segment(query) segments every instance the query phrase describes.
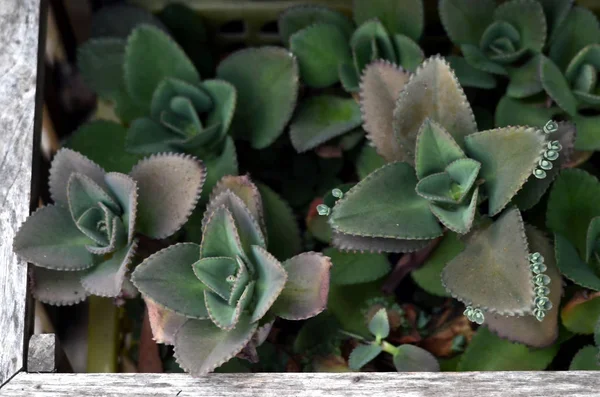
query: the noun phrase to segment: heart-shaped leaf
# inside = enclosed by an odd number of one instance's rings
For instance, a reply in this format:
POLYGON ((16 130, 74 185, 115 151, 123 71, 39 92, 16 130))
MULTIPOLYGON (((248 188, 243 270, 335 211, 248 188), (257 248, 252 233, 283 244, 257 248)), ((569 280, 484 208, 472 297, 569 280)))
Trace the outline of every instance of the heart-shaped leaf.
POLYGON ((241 315, 236 327, 230 331, 223 330, 214 325, 210 320, 189 320, 176 332, 174 343, 176 360, 179 365, 194 376, 204 375, 231 359, 244 348, 253 336, 258 324, 250 321, 249 315, 241 315))
POLYGON ((131 281, 143 295, 147 296, 159 305, 167 308, 174 312, 187 317, 204 319, 208 317, 204 301, 203 292, 206 287, 195 277, 192 265, 200 259, 200 247, 192 243, 179 243, 164 249, 150 256, 137 266, 132 275, 131 281))
POLYGON ((375 336, 379 340, 387 338, 389 336, 390 328, 389 322, 388 320, 387 309, 383 308, 378 310, 375 314, 371 319, 368 325, 369 330, 373 336, 375 336))
POLYGON ((78 271, 59 271, 42 268, 37 266, 32 266, 32 294, 35 299, 43 303, 60 306, 71 305, 79 303, 83 301, 87 298, 88 294, 81 284, 81 277, 85 274, 86 270, 78 271))
POLYGON ((517 209, 511 208, 490 226, 475 232, 463 252, 449 262, 442 273, 442 281, 446 288, 453 296, 467 305, 471 305, 492 312, 504 315, 520 315, 532 313, 534 293, 532 288, 533 282, 528 258, 529 252, 523 222, 517 209))
POLYGON ((428 118, 426 118, 420 128, 417 136, 416 145, 415 166, 418 179, 421 179, 432 174, 443 172, 449 164, 457 160, 465 157, 464 152, 449 133, 439 124, 428 118))
POLYGON ((255 267, 256 275, 256 284, 254 292, 255 298, 255 304, 254 309, 251 314, 251 321, 255 322, 261 319, 271 307, 283 290, 286 285, 286 281, 291 280, 282 264, 262 247, 255 245, 251 247, 252 253, 252 262, 255 267))
POLYGON ((285 45, 288 45, 291 37, 295 33, 301 30, 316 24, 327 24, 335 26, 343 32, 346 39, 349 39, 354 29, 353 23, 347 17, 340 13, 326 7, 310 4, 312 5, 301 5, 288 8, 278 17, 278 30, 285 45))
POLYGON ((361 113, 358 105, 352 98, 345 98, 329 95, 319 95, 310 97, 300 104, 290 124, 290 138, 295 149, 299 152, 303 152, 313 148, 329 140, 345 133, 357 127, 361 124, 361 113))
POLYGON ((470 44, 475 45, 479 45, 479 41, 487 27, 492 23, 494 12, 496 5, 493 0, 485 0, 479 1, 475 0, 441 0, 439 3, 439 10, 440 18, 445 30, 449 37, 455 45, 470 44))
POLYGON ((375 146, 379 154, 389 161, 393 161, 401 159, 400 153, 401 149, 394 135, 393 128, 393 113, 396 100, 409 78, 410 74, 394 64, 383 60, 376 60, 365 68, 362 75, 360 85, 360 103, 364 129, 368 132, 367 136, 375 146))
POLYGON ((440 366, 436 358, 430 353, 422 348, 409 344, 405 344, 398 347, 398 351, 394 354, 393 358, 394 366, 398 372, 440 372, 440 366))
POLYGON ((271 47, 251 48, 238 51, 224 59, 217 68, 217 76, 231 83, 236 89, 238 96, 238 101, 232 125, 234 136, 250 141, 253 148, 262 149, 270 145, 281 133, 292 115, 296 102, 298 91, 298 68, 295 58, 287 51, 281 48, 271 47))
POLYGON ((323 253, 327 256, 331 258, 332 265, 331 272, 331 284, 344 285, 361 283, 373 281, 378 279, 390 272, 391 268, 390 264, 386 256, 381 254, 363 253, 352 253, 342 252, 332 247, 324 249, 323 253))
POLYGON ((148 297, 144 297, 144 301, 146 305, 149 320, 152 331, 153 339, 157 342, 172 345, 174 344, 174 337, 179 328, 187 321, 187 317, 183 316, 163 307, 152 300, 148 297))
POLYGON ((539 348, 550 346, 555 342, 559 332, 558 325, 558 316, 563 287, 560 273, 557 267, 552 246, 542 232, 527 224, 526 233, 531 252, 539 252, 543 257, 547 268, 544 273, 551 279, 549 286, 551 292, 547 296, 552 304, 552 308, 546 312, 543 321, 538 321, 533 315, 506 317, 493 313, 485 313, 485 322, 489 329, 502 338, 539 348))
POLYGON ((414 189, 417 181, 414 171, 408 164, 399 162, 386 165, 379 169, 360 182, 345 194, 344 198, 337 202, 330 217, 330 223, 335 232, 358 236, 368 237, 423 240, 438 237, 442 231, 434 216, 430 212, 427 201, 416 194, 414 189))
POLYGON ((489 201, 489 212, 491 216, 498 214, 504 208, 532 174, 542 156, 546 143, 546 138, 542 132, 536 128, 518 127, 508 127, 484 131, 470 135, 465 139, 468 156, 480 162, 481 166, 480 177, 486 180, 484 184, 489 201))
POLYGON ((206 167, 190 155, 166 154, 154 155, 139 162, 130 172, 130 176, 137 182, 139 197, 137 230, 149 237, 158 239, 167 237, 179 230, 188 219, 198 201, 206 175, 206 167))
POLYGON ((306 252, 289 259, 282 264, 283 267, 287 273, 287 281, 281 293, 273 305, 273 312, 283 318, 293 320, 299 320, 313 317, 325 309, 328 295, 330 279, 330 269, 332 264, 330 258, 319 253, 313 252, 306 252))
POLYGON ((98 264, 89 270, 86 275, 81 278, 81 282, 83 286, 90 295, 109 297, 116 297, 121 293, 123 284, 129 265, 132 261, 136 251, 137 245, 137 241, 134 240, 129 246, 126 246, 113 253, 110 258, 98 264))
POLYGON ((350 369, 357 371, 375 358, 382 352, 382 348, 376 344, 372 343, 370 344, 357 346, 351 353, 350 355, 348 364, 350 369))
POLYGON ((428 118, 438 123, 449 132, 459 146, 463 147, 463 138, 478 130, 473 113, 464 93, 448 63, 442 57, 434 56, 424 62, 410 79, 400 94, 394 112, 394 131, 396 138, 403 149, 402 160, 414 163, 415 147, 418 132, 424 121, 428 118))

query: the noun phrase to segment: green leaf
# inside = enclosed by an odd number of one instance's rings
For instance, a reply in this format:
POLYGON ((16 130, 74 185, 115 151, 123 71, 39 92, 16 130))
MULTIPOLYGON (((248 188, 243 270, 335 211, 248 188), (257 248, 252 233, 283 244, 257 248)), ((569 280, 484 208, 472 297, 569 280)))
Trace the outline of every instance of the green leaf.
POLYGON ((523 222, 518 209, 512 208, 503 213, 501 217, 485 229, 475 231, 466 245, 466 249, 447 264, 442 273, 442 282, 450 293, 466 305, 471 305, 492 312, 511 315, 529 313, 533 310, 533 302, 534 294, 532 286, 533 281, 528 258, 529 252, 523 222))
POLYGON ((439 12, 442 23, 449 37, 455 45, 470 44, 475 45, 479 45, 479 41, 487 27, 492 23, 494 11, 496 6, 494 0, 473 1, 475 0, 441 0, 439 3, 439 12))
POLYGON ((416 41, 421 37, 424 27, 424 8, 422 0, 395 1, 383 0, 375 0, 368 2, 358 0, 354 0, 353 5, 353 14, 356 24, 360 25, 372 19, 376 18, 380 20, 390 34, 401 34, 407 36, 416 41))
POLYGON ((597 43, 600 36, 600 27, 597 17, 589 10, 580 6, 574 6, 571 10, 561 26, 557 29, 556 34, 550 48, 549 55, 552 60, 556 63, 561 70, 565 70, 570 61, 574 58, 577 53, 587 45, 597 43))
POLYGON ((69 137, 64 146, 82 154, 105 169, 112 171, 123 173, 128 173, 131 169, 142 157, 125 151, 125 139, 127 131, 124 127, 119 124, 108 121, 97 120, 84 124, 80 127, 69 137))
POLYGON ((330 280, 330 269, 332 264, 330 258, 319 253, 311 252, 307 252, 296 256, 285 261, 282 265, 287 273, 287 281, 281 293, 275 302, 272 309, 274 314, 282 318, 292 320, 299 320, 313 317, 325 309, 327 302, 330 280))
POLYGON ((380 279, 373 282, 349 285, 331 285, 327 302, 328 311, 336 317, 340 324, 342 329, 368 338, 370 334, 367 327, 367 320, 362 310, 368 310, 367 302, 374 298, 381 297, 381 285, 384 280, 380 279))
POLYGON ((588 345, 579 350, 573 358, 569 367, 569 371, 584 371, 593 370, 600 371, 600 358, 599 360, 600 352, 598 347, 588 345))
POLYGON ((225 300, 229 300, 232 290, 232 285, 227 280, 228 277, 234 277, 238 268, 238 263, 235 258, 225 257, 212 257, 208 258, 203 258, 193 264, 192 266, 195 276, 210 290, 225 300))
POLYGON ((563 289, 561 276, 557 267, 552 246, 543 233, 531 226, 527 225, 526 232, 530 252, 539 252, 543 257, 547 270, 543 273, 550 277, 551 281, 548 287, 551 293, 547 296, 552 304, 551 310, 546 312, 543 321, 539 321, 532 315, 506 317, 491 313, 485 313, 485 322, 489 329, 502 338, 515 342, 523 343, 531 347, 542 348, 552 345, 556 340, 559 334, 558 317, 563 289))
POLYGON ((388 161, 393 161, 401 158, 401 149, 393 131, 393 114, 396 100, 411 75, 388 60, 376 60, 369 64, 363 71, 360 84, 360 104, 364 126, 368 138, 375 146, 378 152, 388 161))
POLYGON ((91 39, 79 48, 77 54, 77 65, 86 84, 96 92, 101 98, 109 100, 115 104, 115 112, 123 122, 128 122, 144 114, 143 109, 127 94, 124 77, 124 61, 126 41, 119 39, 107 38, 91 39))
POLYGON ((570 87, 565 77, 556 64, 548 58, 540 54, 541 59, 540 68, 540 76, 542 85, 548 94, 557 104, 561 108, 566 111, 569 115, 574 116, 577 112, 577 100, 573 95, 570 87))
POLYGON ((257 186, 262 198, 264 214, 264 218, 268 240, 267 250, 281 261, 285 260, 295 255, 301 251, 301 242, 300 230, 294 214, 288 203, 283 200, 280 196, 266 185, 258 183, 257 186))
POLYGON ((586 250, 585 261, 589 263, 596 248, 596 243, 599 239, 600 235, 600 217, 594 217, 591 221, 588 227, 587 233, 586 246, 586 250))
POLYGON ((416 185, 415 190, 418 195, 430 201, 434 201, 442 203, 455 203, 458 201, 454 196, 452 187, 453 181, 449 174, 446 172, 439 172, 441 173, 432 174, 420 180, 416 185))
POLYGON ((444 266, 464 250, 465 245, 460 239, 458 233, 448 232, 444 236, 438 246, 420 268, 412 271, 411 275, 413 279, 422 289, 431 294, 439 296, 449 297, 450 295, 444 287, 441 281, 441 274, 444 266))
POLYGON ((131 244, 136 231, 137 210, 138 202, 138 188, 137 183, 128 175, 112 172, 105 175, 106 184, 110 187, 110 190, 118 203, 123 212, 121 218, 123 225, 127 227, 127 243, 131 244))
POLYGON ((543 91, 544 89, 541 80, 541 69, 542 55, 537 55, 533 57, 523 65, 517 68, 511 69, 509 71, 510 82, 507 88, 507 95, 513 98, 523 98, 535 95, 543 91))
POLYGON ((500 338, 492 333, 485 327, 480 327, 472 339, 463 355, 457 369, 459 371, 537 371, 544 370, 550 363, 558 351, 559 345, 555 344, 546 348, 540 349, 531 349, 522 344, 511 342, 500 338))
POLYGON ((397 347, 398 351, 393 357, 394 366, 398 372, 440 372, 440 365, 435 356, 422 348, 409 344, 405 344, 397 347))
POLYGON ((69 202, 69 207, 73 220, 79 221, 83 213, 92 207, 102 204, 108 208, 115 215, 120 215, 121 210, 119 206, 110 195, 90 178, 82 174, 76 172, 71 174, 67 187, 67 194, 69 202))
POLYGON ((338 72, 341 84, 345 91, 350 93, 359 92, 359 75, 353 63, 340 63, 338 68, 338 72))
POLYGON ((115 4, 113 5, 106 5, 93 13, 91 20, 90 34, 92 38, 105 38, 105 37, 126 39, 136 27, 143 24, 152 26, 167 33, 165 26, 150 12, 143 8, 127 4, 115 4))
POLYGON ((175 333, 187 320, 187 318, 161 306, 145 295, 144 301, 147 311, 153 338, 157 343, 162 343, 170 345, 173 345, 175 333))
POLYGON ((247 284, 239 300, 235 306, 230 305, 227 300, 224 300, 214 293, 207 290, 204 291, 205 300, 208 313, 212 322, 220 328, 227 331, 230 331, 236 327, 242 313, 252 297, 253 290, 255 282, 253 281, 247 284))
POLYGON ((379 155, 374 147, 367 143, 365 143, 362 148, 355 164, 357 173, 360 179, 366 178, 369 174, 373 172, 377 169, 383 167, 386 163, 385 159, 379 155))
POLYGON ((365 365, 374 359, 382 352, 382 348, 378 345, 372 343, 367 345, 360 345, 355 348, 351 353, 349 359, 349 365, 350 369, 357 371, 365 365))
POLYGON ((202 242, 200 250, 202 258, 209 257, 217 257, 221 256, 234 257, 240 256, 247 260, 246 255, 243 250, 239 235, 236 226, 235 221, 229 209, 223 205, 211 212, 206 214, 207 220, 203 228, 202 242))
POLYGON ((340 62, 351 62, 352 58, 347 39, 339 28, 330 24, 320 23, 305 28, 293 34, 290 39, 290 50, 298 59, 298 64, 302 80, 310 87, 320 88, 329 86, 339 81, 338 66, 340 62))
POLYGON ((87 298, 88 294, 81 284, 81 278, 86 272, 86 270, 76 271, 63 271, 51 270, 36 266, 31 266, 32 277, 31 292, 34 298, 43 303, 61 306, 76 304, 83 301, 87 298))
POLYGON ((204 300, 203 293, 206 287, 198 280, 194 274, 192 265, 200 259, 200 249, 198 245, 191 243, 179 243, 164 249, 150 256, 137 266, 132 275, 132 282, 140 292, 158 304, 187 317, 204 319, 208 318, 204 300))
POLYGON ((551 43, 556 36, 556 34, 572 8, 573 4, 573 0, 537 0, 542 5, 548 27, 549 38, 548 42, 551 43))
POLYGON ((241 351, 253 336, 258 324, 250 321, 249 316, 242 315, 234 329, 230 331, 225 331, 217 327, 209 320, 188 320, 179 330, 175 336, 175 356, 178 364, 194 376, 198 376, 206 374, 228 361, 241 351))
MULTIPOLYGON (((585 258, 588 226, 594 217, 600 216, 600 204, 597 199, 600 194, 600 184, 596 178, 583 170, 575 169, 570 169, 562 171, 554 183, 549 197, 546 216, 546 224, 549 229, 567 238, 576 249, 580 258, 585 258)), ((561 258, 558 254, 559 268, 561 265, 561 258)), ((573 261, 569 257, 567 261, 573 261)))
POLYGON ((120 249, 112 254, 110 258, 103 261, 87 271, 86 275, 81 278, 81 284, 90 295, 106 297, 116 297, 120 295, 122 290, 126 274, 135 254, 138 242, 134 241, 133 243, 120 249))
POLYGON ((575 246, 569 240, 556 232, 555 237, 555 247, 558 267, 563 275, 577 284, 593 290, 600 291, 600 278, 588 264, 582 260, 575 246))
POLYGON ((344 37, 348 40, 354 30, 352 22, 344 15, 328 8, 316 5, 299 5, 287 9, 279 16, 278 23, 278 30, 285 45, 288 45, 290 39, 293 34, 303 29, 316 24, 329 24, 335 26, 344 33, 344 37))
POLYGON ((254 293, 255 295, 255 307, 251 314, 251 321, 255 322, 261 319, 271 307, 278 297, 283 291, 287 281, 291 279, 286 272, 286 270, 279 261, 263 248, 255 245, 252 248, 252 264, 254 265, 257 279, 254 293))
POLYGON ((333 232, 332 237, 333 245, 341 250, 346 250, 376 253, 388 252, 393 253, 400 253, 413 252, 421 249, 427 246, 431 239, 403 239, 376 237, 371 237, 333 232))
POLYGON ((561 311, 561 319, 564 326, 570 331, 579 334, 583 334, 590 335, 594 333, 595 327, 597 322, 600 317, 600 295, 594 294, 593 298, 583 300, 574 304, 568 303, 564 305, 561 311))
POLYGON ((464 234, 470 231, 474 219, 478 201, 478 196, 479 188, 475 188, 471 197, 470 201, 456 206, 452 206, 438 205, 434 203, 430 203, 430 208, 433 214, 439 219, 441 223, 449 229, 460 234, 464 234))
POLYGON ((135 29, 128 39, 125 54, 124 62, 125 80, 127 91, 132 98, 142 106, 149 108, 154 91, 160 82, 167 77, 173 77, 194 84, 200 83, 200 77, 192 63, 181 48, 168 36, 157 28, 146 26, 142 26, 135 29))
POLYGON ((202 163, 191 157, 169 153, 164 153, 141 160, 132 170, 130 175, 137 183, 139 197, 138 208, 138 221, 136 229, 141 233, 152 238, 159 239, 167 237, 179 230, 188 219, 198 201, 206 175, 206 168, 202 163))
POLYGON ((477 130, 475 119, 471 108, 466 99, 465 95, 448 63, 442 57, 434 56, 425 61, 408 82, 398 98, 394 112, 394 131, 396 138, 403 149, 401 153, 403 161, 414 162, 416 140, 418 132, 423 122, 428 118, 438 123, 450 133, 459 146, 463 147, 463 138, 477 130))
POLYGON ((600 150, 600 137, 598 133, 598 130, 600 126, 600 116, 583 116, 579 115, 572 118, 573 122, 577 125, 577 138, 575 144, 575 149, 580 150, 600 150))
POLYGON ((392 35, 392 40, 394 45, 398 60, 400 66, 409 71, 414 72, 423 61, 424 59, 424 53, 417 43, 406 36, 398 34, 392 35))
POLYGON ((520 32, 520 47, 524 49, 528 49, 534 53, 541 52, 546 40, 546 20, 543 8, 537 0, 511 0, 498 6, 493 14, 496 21, 504 21, 509 23, 520 32))
POLYGON ((521 125, 526 126, 536 126, 540 127, 545 125, 550 120, 563 111, 557 107, 548 108, 542 103, 537 104, 514 99, 507 96, 503 96, 498 103, 495 113, 495 123, 496 127, 504 127, 521 125))
POLYGON ((335 232, 367 237, 376 237, 402 239, 431 239, 440 236, 442 231, 434 216, 430 212, 427 201, 416 194, 414 187, 417 181, 412 167, 405 163, 391 163, 379 169, 360 182, 354 187, 340 200, 336 204, 330 217, 330 222, 335 232))
POLYGON ((460 48, 463 55, 466 61, 475 68, 487 73, 491 73, 497 75, 507 75, 508 73, 505 67, 498 63, 494 61, 489 59, 485 53, 477 46, 468 44, 463 44, 460 48))
POLYGON ((397 58, 395 53, 395 49, 387 31, 380 21, 376 19, 366 21, 358 27, 351 37, 350 44, 353 54, 355 67, 360 74, 368 64, 378 58, 382 58, 386 60, 394 62, 397 58))
POLYGON ((499 213, 510 201, 536 169, 546 142, 546 137, 541 131, 535 128, 519 127, 506 127, 497 129, 484 131, 470 135, 466 139, 467 153, 469 157, 481 163, 480 177, 485 180, 484 187, 489 200, 489 214, 493 216, 499 213))
POLYGON ((58 205, 50 205, 40 208, 26 219, 18 231, 13 241, 13 251, 23 259, 38 266, 54 270, 83 270, 93 266, 93 255, 86 249, 86 245, 94 245, 94 241, 89 238, 79 230, 74 222, 68 209, 58 205))
POLYGON ((164 152, 176 152, 175 143, 177 139, 177 135, 161 124, 149 118, 143 117, 133 121, 129 127, 125 140, 125 147, 127 152, 135 154, 150 154, 164 152))
POLYGON ((326 249, 322 252, 330 258, 333 265, 331 271, 331 284, 342 285, 355 284, 373 281, 382 277, 390 272, 391 267, 386 255, 381 254, 363 253, 355 253, 343 252, 331 247, 326 249))
POLYGON ((454 71, 459 82, 462 87, 470 87, 486 89, 492 89, 496 87, 496 78, 491 74, 476 68, 472 66, 466 61, 464 57, 454 56, 448 56, 447 60, 454 71))
POLYGON ((387 314, 387 309, 383 308, 375 313, 368 325, 369 330, 373 336, 375 336, 379 340, 384 339, 388 337, 390 332, 390 327, 387 314))
POLYGON ((293 146, 299 152, 303 152, 313 148, 333 138, 343 134, 355 128, 361 124, 361 115, 359 105, 351 98, 344 98, 328 95, 311 96, 301 103, 292 120, 290 126, 290 135, 293 146))
POLYGON ((466 157, 463 151, 450 134, 440 125, 427 117, 424 121, 418 133, 416 143, 416 152, 415 161, 417 177, 420 179, 433 174, 443 172, 449 164, 457 160, 466 157))
POLYGON ((271 47, 251 48, 238 51, 224 59, 217 68, 217 76, 231 83, 236 88, 238 95, 238 100, 232 126, 233 133, 237 137, 250 141, 253 148, 262 149, 270 145, 283 131, 293 112, 298 92, 298 66, 294 57, 287 51, 281 48, 271 47))
POLYGON ((307 351, 314 351, 323 347, 329 343, 333 343, 338 337, 339 323, 333 315, 327 311, 326 311, 308 320, 307 320, 299 331, 294 341, 293 348, 294 353, 301 354, 306 354, 307 351))

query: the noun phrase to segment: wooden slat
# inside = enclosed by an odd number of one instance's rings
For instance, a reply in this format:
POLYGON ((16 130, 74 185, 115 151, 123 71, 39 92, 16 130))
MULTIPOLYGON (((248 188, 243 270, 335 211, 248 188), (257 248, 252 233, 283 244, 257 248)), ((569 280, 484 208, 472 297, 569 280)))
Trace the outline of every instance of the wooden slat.
POLYGON ((36 86, 40 0, 0 0, 0 385, 22 368, 23 362, 27 273, 27 264, 17 259, 12 252, 12 240, 19 226, 29 213, 32 170, 32 157, 36 86))
POLYGON ((496 372, 462 373, 357 373, 336 374, 316 373, 213 374, 200 378, 193 378, 187 375, 177 374, 19 374, 0 391, 1 396, 36 396, 40 397, 93 396, 124 396, 131 397, 154 396, 187 397, 191 396, 240 397, 252 396, 271 397, 292 396, 296 397, 313 396, 340 397, 363 396, 391 396, 414 397, 426 396, 489 397, 505 396, 518 397, 575 397, 598 396, 600 392, 600 377, 597 372, 574 371, 570 372, 496 372))

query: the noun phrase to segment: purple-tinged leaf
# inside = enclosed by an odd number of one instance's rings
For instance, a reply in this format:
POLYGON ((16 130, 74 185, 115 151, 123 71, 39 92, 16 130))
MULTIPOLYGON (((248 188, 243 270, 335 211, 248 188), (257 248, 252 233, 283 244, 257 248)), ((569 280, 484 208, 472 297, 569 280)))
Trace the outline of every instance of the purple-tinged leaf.
POLYGON ((188 319, 183 316, 163 307, 152 300, 148 297, 144 296, 144 300, 148 311, 148 315, 153 335, 153 339, 157 342, 172 345, 174 344, 174 338, 176 333, 179 329, 188 319))

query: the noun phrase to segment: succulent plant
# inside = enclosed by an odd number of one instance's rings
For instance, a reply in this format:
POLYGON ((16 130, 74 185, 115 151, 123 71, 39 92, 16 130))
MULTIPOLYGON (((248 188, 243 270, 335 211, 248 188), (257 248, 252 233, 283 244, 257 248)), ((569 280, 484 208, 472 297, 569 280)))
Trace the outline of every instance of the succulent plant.
POLYGON ((176 244, 152 255, 136 268, 131 279, 148 304, 155 340, 174 345, 176 358, 181 367, 195 375, 206 374, 237 355, 256 360, 256 346, 264 341, 276 317, 295 320, 312 317, 324 309, 328 296, 330 259, 320 254, 312 252, 300 254, 281 263, 266 250, 266 238, 261 197, 257 188, 247 177, 228 177, 221 180, 214 189, 204 217, 202 241, 200 245, 189 243, 176 244))
POLYGON ((175 233, 187 220, 199 199, 206 173, 203 164, 191 157, 177 154, 158 154, 142 160, 127 174, 106 171, 82 155, 69 149, 61 149, 52 161, 49 183, 50 193, 54 204, 41 207, 26 220, 15 236, 13 247, 15 253, 33 264, 33 294, 39 301, 57 305, 67 305, 80 302, 90 295, 117 297, 121 292, 129 266, 136 252, 138 234, 154 239, 163 239, 175 233))
POLYGON ((560 156, 568 157, 575 132, 571 124, 550 122, 542 129, 527 127, 508 127, 478 132, 473 113, 453 72, 443 57, 428 58, 413 76, 388 62, 375 61, 366 68, 361 81, 361 104, 364 127, 380 155, 390 162, 369 175, 348 191, 333 207, 329 219, 333 232, 333 244, 342 249, 394 252, 408 252, 421 249, 443 234, 444 227, 460 234, 466 234, 464 250, 446 263, 441 281, 449 293, 471 308, 466 312, 479 324, 484 316, 489 327, 502 336, 532 345, 551 344, 556 337, 556 313, 551 307, 557 305, 562 287, 560 281, 551 287, 534 290, 535 282, 545 288, 547 278, 560 279, 548 244, 535 230, 527 231, 516 205, 528 208, 539 200, 560 168, 560 156), (532 270, 529 255, 541 251, 549 274, 539 275, 532 270), (479 208, 485 202, 489 218, 500 215, 494 222, 479 217, 479 208), (536 328, 532 322, 546 314, 549 319, 536 328))

